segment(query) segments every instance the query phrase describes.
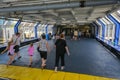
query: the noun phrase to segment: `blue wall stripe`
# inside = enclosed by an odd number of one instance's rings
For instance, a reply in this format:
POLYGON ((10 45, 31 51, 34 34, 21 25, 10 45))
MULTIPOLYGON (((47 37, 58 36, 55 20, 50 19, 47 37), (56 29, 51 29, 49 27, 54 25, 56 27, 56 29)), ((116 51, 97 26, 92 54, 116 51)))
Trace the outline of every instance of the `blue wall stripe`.
POLYGON ((49 27, 48 23, 45 28, 46 30, 46 39, 47 41, 49 37, 48 34, 48 25, 49 27))
POLYGON ((115 28, 115 37, 114 42, 115 44, 113 45, 118 45, 119 37, 119 31, 120 27, 119 23, 116 19, 115 20, 113 16, 109 14, 110 15, 107 15, 110 20, 116 25, 115 28))
POLYGON ((34 27, 35 38, 38 38, 37 30, 40 23, 39 21, 37 24, 36 22, 36 25, 34 27))
POLYGON ((96 22, 93 22, 93 26, 94 24, 97 29, 96 34, 94 35, 98 36, 98 28, 99 30, 98 26, 99 27, 96 22))
POLYGON ((18 28, 21 22, 21 20, 18 20, 14 27, 14 33, 18 33, 19 29, 18 31, 18 28))
POLYGON ((95 28, 95 36, 97 36, 97 32, 96 29, 97 27, 94 22, 92 24, 95 28))
POLYGON ((105 35, 105 26, 101 20, 99 18, 98 21, 102 26, 102 38, 104 41, 105 35))

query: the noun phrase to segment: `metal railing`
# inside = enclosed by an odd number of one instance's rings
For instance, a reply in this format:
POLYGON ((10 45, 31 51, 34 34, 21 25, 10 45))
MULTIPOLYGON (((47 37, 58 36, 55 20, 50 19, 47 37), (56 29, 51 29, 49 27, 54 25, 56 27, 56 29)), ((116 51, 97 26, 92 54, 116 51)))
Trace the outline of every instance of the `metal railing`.
POLYGON ((102 39, 102 37, 95 37, 105 43, 111 47, 119 51, 120 51, 120 45, 116 44, 117 43, 110 41, 112 40, 102 39))

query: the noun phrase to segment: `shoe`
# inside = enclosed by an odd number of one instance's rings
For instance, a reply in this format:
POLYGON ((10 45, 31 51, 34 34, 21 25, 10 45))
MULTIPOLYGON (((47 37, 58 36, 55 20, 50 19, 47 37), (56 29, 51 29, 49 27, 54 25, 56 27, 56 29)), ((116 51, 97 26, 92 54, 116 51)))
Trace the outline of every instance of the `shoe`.
POLYGON ((32 65, 29 65, 30 68, 32 65))
POLYGON ((22 57, 20 56, 17 58, 20 59, 22 57))
POLYGON ((45 64, 41 66, 42 71, 45 67, 46 69, 46 64, 45 64))
POLYGON ((15 60, 11 63, 15 63, 17 61, 15 60))
POLYGON ((9 66, 9 64, 6 64, 7 69, 9 66))
POLYGON ((61 70, 64 70, 64 66, 63 67, 62 65, 61 70))
POLYGON ((57 68, 56 66, 54 71, 57 72, 57 68))

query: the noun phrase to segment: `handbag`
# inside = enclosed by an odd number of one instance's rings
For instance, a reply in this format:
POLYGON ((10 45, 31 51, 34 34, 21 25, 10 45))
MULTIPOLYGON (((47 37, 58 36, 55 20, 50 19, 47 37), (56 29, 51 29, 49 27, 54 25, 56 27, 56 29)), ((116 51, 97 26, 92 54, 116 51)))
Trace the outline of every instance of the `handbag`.
POLYGON ((39 47, 38 45, 37 50, 39 52, 40 52, 39 47))

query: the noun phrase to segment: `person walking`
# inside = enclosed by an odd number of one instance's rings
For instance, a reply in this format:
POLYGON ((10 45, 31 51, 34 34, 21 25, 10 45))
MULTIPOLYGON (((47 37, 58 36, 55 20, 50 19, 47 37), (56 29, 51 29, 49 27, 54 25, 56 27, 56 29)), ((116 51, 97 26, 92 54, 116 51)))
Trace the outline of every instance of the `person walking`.
POLYGON ((12 41, 10 41, 9 40, 8 45, 5 50, 0 53, 3 54, 7 51, 8 51, 9 60, 8 61, 7 66, 11 64, 14 59, 14 48, 13 50, 14 46, 12 41))
POLYGON ((62 33, 60 36, 60 39, 57 39, 56 43, 55 41, 56 52, 55 65, 55 72, 57 72, 59 61, 60 57, 61 59, 61 70, 63 70, 65 65, 64 58, 64 56, 67 50, 67 54, 70 55, 66 42, 64 38, 64 35, 62 33))
POLYGON ((78 34, 78 38, 80 41, 81 35, 81 31, 79 31, 78 34))
POLYGON ((73 40, 74 33, 73 32, 72 30, 70 36, 71 36, 71 40, 73 40))
POLYGON ((32 65, 32 60, 34 59, 32 59, 34 52, 34 48, 33 43, 31 43, 28 49, 29 61, 29 67, 33 66, 32 65))
POLYGON ((41 67, 42 69, 46 66, 47 56, 47 52, 50 52, 50 49, 48 43, 46 39, 46 36, 44 35, 42 35, 42 39, 40 41, 38 46, 41 58, 43 59, 41 59, 42 61, 41 67))
POLYGON ((78 36, 78 31, 76 29, 74 32, 74 40, 77 40, 78 36))
MULTIPOLYGON (((15 45, 14 48, 15 49, 14 54, 14 60, 17 55, 19 60, 21 57, 19 51, 20 44, 21 40, 20 37, 20 33, 17 33, 12 37, 13 43, 15 45)), ((12 61, 15 62, 17 60, 12 61)))

